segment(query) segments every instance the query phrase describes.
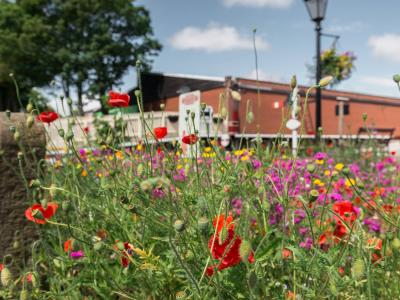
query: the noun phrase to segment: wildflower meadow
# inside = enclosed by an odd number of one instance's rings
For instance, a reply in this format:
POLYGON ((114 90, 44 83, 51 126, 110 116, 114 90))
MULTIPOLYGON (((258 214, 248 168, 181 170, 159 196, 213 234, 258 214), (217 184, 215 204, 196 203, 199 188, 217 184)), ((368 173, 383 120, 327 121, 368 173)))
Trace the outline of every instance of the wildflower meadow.
MULTIPOLYGON (((65 150, 38 162, 36 178, 26 183, 27 197, 25 217, 36 229, 38 237, 29 250, 32 255, 24 267, 15 267, 11 256, 2 259, 0 299, 299 299, 398 299, 400 295, 400 252, 399 219, 400 213, 399 172, 400 166, 395 153, 390 153, 372 138, 361 145, 351 141, 309 143, 300 139, 298 153, 294 154, 287 141, 279 136, 270 143, 264 143, 260 138, 242 140, 230 149, 223 148, 215 137, 199 137, 196 127, 179 141, 163 142, 169 131, 164 127, 152 128, 149 121, 141 117, 147 137, 128 146, 123 145, 125 127, 107 140, 88 141, 84 147, 77 147, 73 133, 59 128, 58 132, 65 142, 65 150)), ((57 127, 59 116, 55 113, 38 112, 33 105, 26 110, 27 122, 57 127)), ((110 92, 109 105, 123 108, 132 100, 128 95, 110 92)), ((29 152, 30 148, 20 147, 19 159, 24 160, 22 151, 29 152)), ((188 113, 186 122, 191 122, 192 116, 188 113)), ((141 105, 139 90, 136 101, 141 105)))

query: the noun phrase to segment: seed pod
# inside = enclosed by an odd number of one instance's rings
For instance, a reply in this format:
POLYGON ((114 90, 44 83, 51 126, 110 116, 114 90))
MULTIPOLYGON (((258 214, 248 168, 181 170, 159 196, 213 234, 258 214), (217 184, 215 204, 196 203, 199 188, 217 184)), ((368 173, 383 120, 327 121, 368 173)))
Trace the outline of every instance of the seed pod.
POLYGON ((31 115, 29 116, 28 117, 26 123, 27 127, 30 128, 33 126, 35 120, 33 116, 31 115))
POLYGON ((352 271, 353 277, 356 279, 360 279, 364 276, 365 268, 364 261, 360 258, 359 258, 355 260, 353 264, 352 271))
POLYGON ((67 141, 71 141, 73 139, 74 135, 72 131, 73 130, 68 130, 67 134, 66 135, 66 139, 67 141))
POLYGON ((292 90, 297 86, 297 80, 296 75, 293 75, 290 82, 290 86, 292 90))
POLYGON ((239 253, 242 260, 242 261, 247 262, 248 258, 249 255, 252 249, 251 247, 251 243, 250 242, 246 240, 242 240, 241 245, 240 243, 239 253))
POLYGON ((231 91, 231 95, 233 99, 234 100, 238 102, 242 101, 241 100, 241 94, 239 92, 235 91, 231 91))
POLYGON ((136 98, 140 98, 141 94, 141 91, 139 90, 135 90, 135 92, 134 93, 136 98))
POLYGON ((251 111, 249 111, 246 116, 246 122, 250 124, 254 121, 255 117, 253 112, 251 111))
POLYGON ((71 98, 69 98, 67 99, 67 103, 70 107, 71 106, 73 102, 71 98))
POLYGON ((310 202, 312 202, 316 201, 319 195, 319 192, 317 190, 313 189, 310 192, 310 202))
POLYGON ((399 83, 400 81, 400 74, 395 74, 393 77, 394 82, 399 83))
POLYGON ((208 230, 209 222, 208 218, 206 217, 201 217, 198 221, 198 227, 201 232, 206 232, 208 230))
POLYGON ((178 219, 178 221, 177 219, 174 223, 174 228, 177 232, 181 232, 185 229, 185 225, 183 221, 178 219))
POLYGON ((1 272, 1 282, 4 287, 8 287, 11 282, 11 273, 8 267, 4 267, 2 271, 1 272))
POLYGON ((227 117, 228 113, 227 109, 224 107, 222 107, 220 111, 220 117, 224 119, 227 117))

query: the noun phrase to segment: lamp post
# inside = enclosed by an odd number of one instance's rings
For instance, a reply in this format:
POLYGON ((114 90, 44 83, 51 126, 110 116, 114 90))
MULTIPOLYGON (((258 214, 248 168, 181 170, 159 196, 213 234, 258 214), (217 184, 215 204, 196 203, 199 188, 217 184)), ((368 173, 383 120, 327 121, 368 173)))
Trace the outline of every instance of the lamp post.
MULTIPOLYGON (((320 57, 321 47, 321 23, 325 16, 328 0, 304 0, 306 6, 311 19, 315 23, 316 41, 316 59, 317 57, 316 66, 316 82, 317 86, 321 78, 321 61, 320 57)), ((316 140, 318 137, 318 133, 319 129, 322 125, 321 118, 321 90, 318 86, 316 93, 316 105, 315 126, 316 124, 315 130, 316 140)))

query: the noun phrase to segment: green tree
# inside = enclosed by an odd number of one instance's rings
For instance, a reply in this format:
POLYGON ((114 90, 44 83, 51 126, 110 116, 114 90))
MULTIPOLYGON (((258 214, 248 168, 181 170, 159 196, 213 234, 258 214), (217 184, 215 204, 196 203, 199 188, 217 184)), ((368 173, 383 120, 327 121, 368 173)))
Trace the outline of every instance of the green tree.
POLYGON ((78 111, 83 114, 83 95, 87 93, 99 100, 114 86, 119 85, 124 74, 135 65, 136 60, 140 59, 145 67, 150 68, 151 58, 161 50, 161 45, 154 39, 148 11, 131 0, 18 0, 14 2, 1 0, 1 5, 7 8, 5 12, 0 13, 0 43, 0 63, 7 60, 10 55, 12 59, 8 65, 17 75, 19 80, 23 80, 25 86, 30 87, 47 85, 54 78, 60 83, 66 97, 71 98, 73 90, 77 92, 78 111), (29 49, 22 47, 2 46, 9 41, 14 45, 29 45, 29 49), (29 65, 33 65, 35 70, 29 69, 29 65), (28 67, 24 62, 29 62, 28 67))

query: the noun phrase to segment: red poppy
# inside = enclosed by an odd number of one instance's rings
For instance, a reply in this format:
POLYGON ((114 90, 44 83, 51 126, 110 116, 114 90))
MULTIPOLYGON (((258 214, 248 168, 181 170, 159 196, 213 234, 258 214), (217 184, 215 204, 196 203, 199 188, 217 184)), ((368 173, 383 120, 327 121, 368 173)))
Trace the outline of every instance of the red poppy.
POLYGON ((129 94, 124 94, 111 91, 109 93, 109 97, 108 104, 113 107, 125 107, 129 106, 130 98, 129 94))
POLYGON ((133 248, 131 244, 127 242, 124 242, 124 250, 122 252, 121 264, 122 264, 124 268, 128 267, 130 262, 129 256, 133 255, 132 254, 132 248, 133 248))
POLYGON ((3 270, 4 266, 3 264, 0 264, 0 272, 3 270))
MULTIPOLYGON (((241 238, 235 234, 234 230, 233 217, 229 216, 225 219, 225 215, 221 215, 213 219, 213 224, 216 230, 216 234, 211 236, 209 241, 208 246, 211 251, 213 258, 218 259, 220 262, 216 265, 208 267, 206 272, 208 276, 212 276, 214 273, 214 269, 216 268, 220 271, 226 268, 234 266, 240 263, 241 259, 240 254, 240 246, 242 242, 241 238), (226 227, 228 230, 228 234, 225 240, 221 244, 219 240, 219 235, 223 227, 226 227)), ((254 254, 252 250, 247 259, 250 263, 254 263, 254 254)))
POLYGON ((192 134, 185 136, 182 138, 182 142, 185 144, 193 145, 194 144, 197 142, 198 138, 195 134, 192 134))
POLYGON ((55 112, 42 112, 37 116, 37 120, 38 120, 44 123, 48 123, 48 124, 53 122, 54 121, 59 118, 58 114, 55 112))
POLYGON ((355 208, 351 202, 346 200, 347 201, 342 201, 334 203, 333 206, 333 211, 337 213, 341 218, 341 219, 339 217, 335 216, 335 220, 339 223, 341 224, 341 220, 342 219, 343 220, 347 223, 351 224, 356 220, 357 216, 357 212, 355 208))
POLYGON ((73 240, 69 239, 65 241, 64 244, 64 252, 68 252, 72 250, 72 241, 73 240))
POLYGON ((167 127, 156 127, 158 128, 154 128, 154 134, 157 139, 161 139, 165 137, 168 134, 167 127))
POLYGON ((55 213, 58 207, 58 204, 50 201, 45 209, 41 204, 35 203, 37 204, 34 204, 25 211, 25 215, 27 219, 38 224, 45 224, 47 219, 50 219, 55 213), (42 218, 37 218, 40 214, 42 218))

